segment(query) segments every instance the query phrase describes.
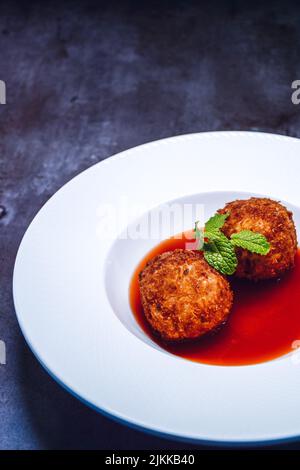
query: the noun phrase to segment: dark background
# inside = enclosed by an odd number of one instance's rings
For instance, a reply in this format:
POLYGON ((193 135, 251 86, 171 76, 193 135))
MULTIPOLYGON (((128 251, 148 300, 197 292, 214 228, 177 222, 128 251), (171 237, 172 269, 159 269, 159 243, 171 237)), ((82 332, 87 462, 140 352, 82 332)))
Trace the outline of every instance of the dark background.
MULTIPOLYGON (((7 366, 0 366, 0 449, 72 448, 127 449, 185 449, 193 446, 160 439, 119 425, 89 409, 65 392, 44 372, 27 347, 17 325, 11 292, 12 272, 17 248, 28 225, 36 213, 52 194, 72 177, 95 163, 120 151, 149 141, 183 133, 232 129, 267 131, 300 137, 300 107, 291 104, 291 82, 300 78, 300 5, 295 2, 271 2, 261 6, 261 2, 171 1, 170 2, 110 1, 104 2, 79 2, 43 4, 0 2, 0 78, 7 83, 7 104, 0 106, 0 205, 0 289, 0 338, 7 343, 7 366)), ((300 444, 295 443, 279 447, 300 449, 300 444)))

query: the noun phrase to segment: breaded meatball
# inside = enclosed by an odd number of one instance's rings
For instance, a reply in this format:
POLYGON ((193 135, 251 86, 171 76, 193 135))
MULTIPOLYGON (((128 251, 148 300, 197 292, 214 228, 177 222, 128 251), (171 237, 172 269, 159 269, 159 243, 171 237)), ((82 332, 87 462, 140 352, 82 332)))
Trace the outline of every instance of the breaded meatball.
POLYGON ((253 253, 241 248, 236 249, 238 260, 238 266, 235 275, 241 278, 246 278, 252 280, 262 280, 274 278, 279 278, 281 275, 294 266, 294 260, 297 248, 297 239, 295 227, 291 213, 280 203, 267 198, 257 198, 253 197, 246 200, 237 200, 227 203, 224 208, 217 212, 222 213, 231 212, 222 229, 223 233, 228 237, 237 232, 244 230, 249 230, 263 234, 270 244, 270 252, 265 256, 253 253))
POLYGON ((170 341, 178 341, 195 339, 219 327, 226 321, 233 302, 233 295, 229 284, 226 278, 215 270, 205 261, 201 252, 189 250, 176 249, 159 255, 149 261, 139 276, 139 280, 142 303, 145 315, 153 330, 165 340, 170 341))

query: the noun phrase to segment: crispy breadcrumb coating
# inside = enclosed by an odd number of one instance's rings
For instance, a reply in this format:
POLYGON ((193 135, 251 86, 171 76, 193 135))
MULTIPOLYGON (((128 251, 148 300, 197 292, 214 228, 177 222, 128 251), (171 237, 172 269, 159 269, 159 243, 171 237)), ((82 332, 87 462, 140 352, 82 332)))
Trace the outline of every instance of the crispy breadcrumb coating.
POLYGON ((208 264, 204 259, 202 253, 197 251, 176 249, 176 250, 163 253, 150 260, 139 276, 139 280, 142 303, 145 315, 153 330, 165 340, 170 341, 178 341, 195 339, 221 326, 226 320, 231 310, 233 299, 233 294, 227 279, 208 264))
POLYGON ((294 260, 297 248, 297 237, 292 215, 282 204, 273 200, 266 198, 259 198, 253 197, 246 200, 237 200, 227 203, 224 208, 217 211, 221 214, 230 212, 229 216, 226 220, 222 230, 225 235, 229 237, 234 233, 244 230, 249 230, 261 233, 266 237, 271 246, 269 253, 264 256, 250 252, 241 248, 236 249, 238 260, 238 266, 235 275, 241 278, 246 278, 252 280, 261 280, 274 278, 278 278, 283 274, 294 266, 294 260))

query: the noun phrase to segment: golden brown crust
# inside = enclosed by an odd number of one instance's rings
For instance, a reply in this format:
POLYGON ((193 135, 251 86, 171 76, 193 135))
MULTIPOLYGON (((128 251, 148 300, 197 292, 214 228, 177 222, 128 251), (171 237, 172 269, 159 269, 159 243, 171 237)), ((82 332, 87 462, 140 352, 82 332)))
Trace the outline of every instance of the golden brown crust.
POLYGON ((173 341, 179 341, 197 338, 215 329, 225 322, 232 306, 233 295, 227 279, 208 265, 200 252, 196 251, 176 249, 157 256, 150 261, 139 275, 141 298, 145 316, 155 332, 159 334, 164 340, 173 341))
POLYGON ((244 230, 250 230, 259 232, 265 236, 271 245, 271 248, 268 254, 264 256, 256 254, 240 248, 236 249, 239 262, 235 275, 241 278, 245 278, 253 280, 260 280, 274 278, 279 278, 281 275, 294 266, 294 260, 297 248, 297 236, 291 212, 278 202, 267 198, 257 198, 253 197, 246 200, 237 200, 227 203, 224 208, 217 212, 222 213, 231 212, 222 229, 225 235, 229 237, 234 233, 244 230))

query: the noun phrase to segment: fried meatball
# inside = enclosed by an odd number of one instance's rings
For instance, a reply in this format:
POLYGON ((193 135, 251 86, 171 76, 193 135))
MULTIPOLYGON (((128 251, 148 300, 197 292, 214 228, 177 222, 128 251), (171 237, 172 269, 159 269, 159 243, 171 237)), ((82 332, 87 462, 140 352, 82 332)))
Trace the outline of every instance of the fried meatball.
POLYGON ((205 261, 201 252, 189 250, 176 249, 176 250, 163 253, 150 260, 139 276, 139 280, 142 303, 145 315, 153 330, 165 340, 170 341, 179 341, 195 339, 219 327, 226 321, 232 305, 233 295, 229 284, 226 278, 215 270, 205 261))
POLYGON ((221 214, 228 212, 230 213, 222 229, 223 233, 228 237, 237 232, 244 230, 249 230, 263 234, 270 244, 270 252, 266 255, 261 255, 253 253, 241 248, 236 249, 238 260, 238 266, 235 275, 241 278, 246 278, 252 280, 262 280, 274 278, 279 278, 281 275, 294 266, 294 260, 297 248, 297 239, 295 227, 291 213, 280 203, 267 198, 257 198, 253 197, 246 200, 237 200, 227 203, 224 208, 218 211, 221 214))

